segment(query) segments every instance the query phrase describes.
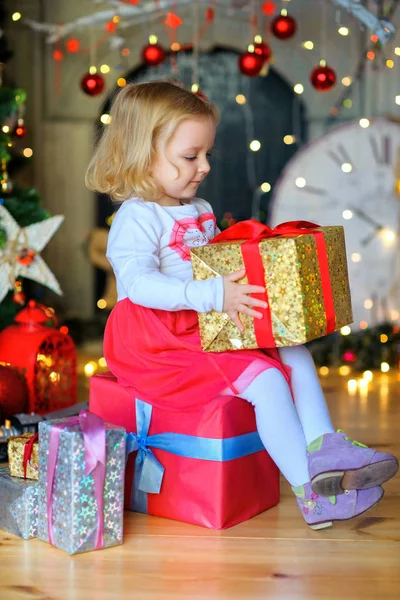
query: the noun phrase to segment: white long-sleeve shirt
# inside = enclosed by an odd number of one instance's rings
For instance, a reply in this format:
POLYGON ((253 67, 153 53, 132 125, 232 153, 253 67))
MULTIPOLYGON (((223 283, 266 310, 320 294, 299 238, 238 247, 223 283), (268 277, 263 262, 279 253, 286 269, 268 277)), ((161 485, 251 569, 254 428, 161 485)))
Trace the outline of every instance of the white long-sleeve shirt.
POLYGON ((123 202, 115 216, 109 233, 107 255, 116 276, 118 300, 122 300, 127 297, 136 304, 155 309, 174 311, 190 309, 200 312, 208 312, 212 309, 222 313, 224 296, 223 279, 218 277, 200 281, 194 281, 190 256, 190 247, 206 245, 219 231, 216 225, 216 220, 210 204, 204 200, 195 198, 183 206, 162 206, 154 202, 148 202, 138 198, 133 198, 123 202))

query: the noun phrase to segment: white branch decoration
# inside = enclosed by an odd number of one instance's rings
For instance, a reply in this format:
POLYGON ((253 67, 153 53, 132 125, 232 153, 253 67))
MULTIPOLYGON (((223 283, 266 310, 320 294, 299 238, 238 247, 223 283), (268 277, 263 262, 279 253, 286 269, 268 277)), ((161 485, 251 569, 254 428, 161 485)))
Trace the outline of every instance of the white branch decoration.
MULTIPOLYGON (((43 32, 47 34, 46 43, 53 44, 74 32, 96 26, 102 26, 113 19, 116 13, 122 19, 117 28, 122 29, 135 25, 155 20, 158 16, 158 11, 172 10, 170 0, 159 0, 159 10, 154 2, 142 3, 138 5, 128 5, 115 0, 109 0, 108 4, 113 8, 96 12, 62 25, 56 24, 41 23, 27 18, 22 22, 37 32, 43 32)), ((386 44, 396 33, 396 28, 389 20, 380 19, 370 11, 357 0, 329 0, 334 4, 344 9, 372 31, 382 44, 386 44)), ((232 14, 237 13, 248 19, 248 15, 243 8, 237 10, 222 0, 217 0, 215 4, 228 11, 232 14)), ((175 6, 188 6, 192 5, 192 0, 175 0, 175 6)), ((203 4, 208 5, 210 0, 198 0, 203 4)), ((103 0, 94 0, 95 5, 103 0)))

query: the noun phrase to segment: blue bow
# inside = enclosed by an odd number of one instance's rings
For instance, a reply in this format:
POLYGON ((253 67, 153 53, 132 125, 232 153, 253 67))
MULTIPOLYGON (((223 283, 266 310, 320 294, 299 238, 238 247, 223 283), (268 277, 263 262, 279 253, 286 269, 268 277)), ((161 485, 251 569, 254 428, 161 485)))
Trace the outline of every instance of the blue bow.
POLYGON ((131 452, 138 452, 135 460, 134 479, 131 493, 130 504, 131 509, 140 512, 147 513, 147 493, 160 493, 165 469, 150 448, 158 448, 179 456, 196 459, 223 462, 252 454, 265 449, 257 432, 250 433, 231 438, 205 438, 170 432, 148 436, 152 413, 152 406, 136 398, 136 417, 137 433, 127 433, 126 445, 127 459, 131 452))

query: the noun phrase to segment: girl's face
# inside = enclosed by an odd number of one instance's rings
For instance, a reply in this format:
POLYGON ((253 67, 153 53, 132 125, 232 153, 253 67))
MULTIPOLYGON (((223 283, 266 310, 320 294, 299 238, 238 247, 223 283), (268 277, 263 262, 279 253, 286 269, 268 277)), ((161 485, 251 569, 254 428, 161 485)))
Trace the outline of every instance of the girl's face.
POLYGON ((216 125, 213 119, 205 117, 197 119, 188 119, 180 123, 167 146, 163 149, 163 142, 162 138, 156 152, 156 157, 152 170, 152 174, 163 194, 158 203, 166 205, 178 205, 180 200, 188 200, 195 196, 199 185, 210 171, 210 166, 208 161, 214 142, 216 131, 216 125))

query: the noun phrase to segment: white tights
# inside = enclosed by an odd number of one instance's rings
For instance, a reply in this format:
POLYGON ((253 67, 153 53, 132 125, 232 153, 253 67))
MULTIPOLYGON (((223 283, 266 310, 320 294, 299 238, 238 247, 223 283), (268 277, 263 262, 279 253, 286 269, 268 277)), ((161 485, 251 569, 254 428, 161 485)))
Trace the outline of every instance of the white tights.
POLYGON ((325 399, 319 383, 313 360, 308 350, 303 345, 294 347, 281 348, 279 352, 283 362, 292 368, 291 380, 294 399, 294 403, 286 380, 281 372, 275 368, 268 369, 259 374, 253 381, 239 396, 254 405, 258 432, 266 449, 284 476, 292 486, 299 486, 309 481, 306 447, 313 440, 323 434, 334 432, 325 399))

